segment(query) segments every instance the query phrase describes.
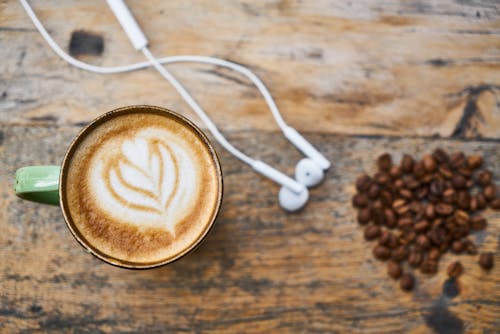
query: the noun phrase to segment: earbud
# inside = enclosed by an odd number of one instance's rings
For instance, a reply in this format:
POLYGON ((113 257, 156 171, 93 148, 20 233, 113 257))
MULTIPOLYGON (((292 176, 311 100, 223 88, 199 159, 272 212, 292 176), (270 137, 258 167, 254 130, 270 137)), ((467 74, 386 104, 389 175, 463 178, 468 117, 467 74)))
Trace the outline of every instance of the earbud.
POLYGON ((307 202, 309 198, 309 193, 306 187, 300 193, 296 193, 286 187, 281 187, 279 194, 279 203, 281 207, 287 211, 292 212, 296 211, 302 208, 307 202))
POLYGON ((300 183, 308 187, 313 187, 321 183, 324 178, 324 172, 312 159, 308 158, 303 158, 305 159, 300 160, 296 167, 295 172, 295 179, 300 183))

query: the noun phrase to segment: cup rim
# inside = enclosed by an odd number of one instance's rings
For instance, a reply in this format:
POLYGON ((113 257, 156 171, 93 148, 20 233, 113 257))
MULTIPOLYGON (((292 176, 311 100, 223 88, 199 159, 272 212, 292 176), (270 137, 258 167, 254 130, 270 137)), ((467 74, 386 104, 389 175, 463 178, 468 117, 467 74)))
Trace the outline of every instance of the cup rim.
POLYGON ((186 117, 166 108, 150 105, 131 105, 114 109, 101 115, 94 119, 82 129, 79 132, 72 140, 65 154, 61 167, 59 178, 59 202, 65 222, 72 235, 85 250, 104 262, 121 268, 132 269, 149 269, 159 267, 173 262, 178 260, 197 248, 207 236, 212 229, 219 214, 222 205, 223 195, 223 177, 221 165, 217 152, 206 135, 199 127, 186 117), (109 256, 95 248, 83 237, 74 224, 71 218, 65 192, 64 185, 67 179, 67 173, 72 156, 79 145, 91 131, 110 119, 120 115, 124 115, 145 112, 151 113, 162 116, 168 116, 178 120, 186 126, 191 127, 204 144, 208 149, 215 164, 218 182, 218 188, 217 203, 209 222, 202 233, 185 249, 181 252, 175 255, 159 261, 143 263, 125 261, 109 256))

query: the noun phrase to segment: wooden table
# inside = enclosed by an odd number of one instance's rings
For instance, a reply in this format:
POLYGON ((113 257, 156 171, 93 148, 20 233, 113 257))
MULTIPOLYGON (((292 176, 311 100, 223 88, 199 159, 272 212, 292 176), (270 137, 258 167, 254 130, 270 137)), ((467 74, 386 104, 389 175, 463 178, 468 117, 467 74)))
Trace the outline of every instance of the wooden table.
MULTIPOLYGON (((406 152, 420 156, 438 147, 485 155, 487 165, 500 176, 500 4, 490 0, 346 1, 249 0, 127 1, 148 37, 155 55, 201 54, 223 57, 249 66, 267 82, 286 120, 306 135, 333 163, 324 184, 311 191, 311 203, 300 214, 286 214, 277 205, 278 186, 257 175, 218 146, 225 177, 225 195, 222 213, 213 232, 202 246, 179 262, 150 271, 132 271, 110 267, 84 252, 67 230, 59 209, 21 201, 12 193, 13 173, 20 166, 41 164, 59 164, 72 137, 95 116, 119 106, 144 103, 169 107, 201 123, 175 93, 153 70, 114 75, 97 75, 71 67, 54 55, 34 28, 18 2, 9 0, 0 2, 0 314, 0 333, 64 332, 79 333, 159 332, 230 333, 398 332, 425 333, 494 333, 500 331, 500 214, 487 211, 488 229, 473 236, 482 251, 496 251, 496 265, 490 273, 480 270, 473 256, 460 256, 466 272, 460 279, 458 296, 446 282, 445 267, 456 257, 448 253, 441 262, 439 274, 429 277, 417 273, 418 285, 413 293, 405 293, 386 274, 386 266, 371 257, 371 244, 364 241, 350 202, 355 178, 362 172, 374 172, 374 157, 389 150, 397 161, 406 152)), ((290 174, 301 155, 283 139, 258 93, 244 78, 229 71, 205 65, 173 65, 168 67, 184 82, 236 146, 290 174)), ((80 59, 94 64, 115 65, 141 61, 103 1, 53 1, 30 1, 58 44, 79 54, 80 59), (94 34, 90 37, 71 40, 72 32, 82 30, 94 34)))

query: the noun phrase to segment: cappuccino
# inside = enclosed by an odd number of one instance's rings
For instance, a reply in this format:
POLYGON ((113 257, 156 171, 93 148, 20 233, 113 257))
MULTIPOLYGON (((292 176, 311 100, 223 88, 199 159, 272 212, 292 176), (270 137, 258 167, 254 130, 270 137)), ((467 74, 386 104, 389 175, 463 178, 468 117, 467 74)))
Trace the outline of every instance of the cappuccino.
POLYGON ((67 170, 66 176, 61 183, 61 191, 63 195, 63 205, 70 227, 77 238, 99 256, 105 259, 131 266, 151 265, 170 262, 188 252, 206 235, 213 223, 220 207, 222 192, 221 172, 217 157, 204 135, 187 120, 175 114, 151 107, 137 107, 119 112, 112 112, 100 118, 84 130, 73 144, 64 162, 63 169, 67 170))

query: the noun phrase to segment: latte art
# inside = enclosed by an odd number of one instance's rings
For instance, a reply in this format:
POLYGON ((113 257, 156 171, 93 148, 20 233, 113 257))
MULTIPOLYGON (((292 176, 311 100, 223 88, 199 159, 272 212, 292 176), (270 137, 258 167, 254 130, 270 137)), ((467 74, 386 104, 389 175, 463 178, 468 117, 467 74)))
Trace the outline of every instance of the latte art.
POLYGON ((169 113, 149 107, 138 107, 137 111, 107 115, 97 124, 86 129, 82 139, 68 155, 63 165, 67 170, 67 175, 61 186, 66 199, 63 203, 63 211, 67 212, 76 236, 89 246, 94 253, 108 261, 117 261, 132 266, 152 265, 175 259, 191 249, 204 237, 212 225, 219 209, 222 192, 221 174, 217 159, 202 133, 185 120, 169 113))
POLYGON ((113 215, 112 208, 122 207, 126 212, 125 216, 130 224, 164 228, 175 236, 175 227, 191 204, 196 193, 195 187, 198 177, 194 164, 184 146, 174 142, 165 143, 156 138, 147 138, 147 133, 154 129, 145 129, 134 138, 125 140, 122 144, 120 152, 115 156, 109 156, 107 161, 98 161, 92 174, 91 178, 94 182, 92 187, 104 210, 113 215))

